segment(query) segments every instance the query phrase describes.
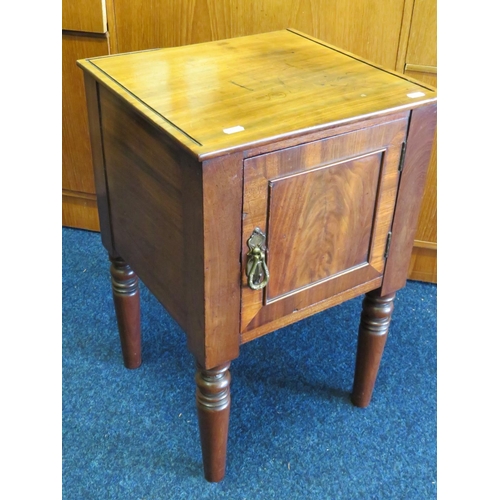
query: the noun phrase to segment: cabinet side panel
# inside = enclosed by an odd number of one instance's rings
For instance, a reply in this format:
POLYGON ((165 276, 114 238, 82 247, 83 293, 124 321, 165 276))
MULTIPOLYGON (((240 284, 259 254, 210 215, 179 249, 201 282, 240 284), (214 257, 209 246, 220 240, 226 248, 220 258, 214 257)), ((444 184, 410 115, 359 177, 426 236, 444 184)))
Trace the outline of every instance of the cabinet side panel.
POLYGON ((203 183, 204 265, 205 275, 204 282, 205 304, 205 368, 210 368, 235 358, 239 355, 240 333, 240 276, 241 268, 240 259, 241 245, 243 173, 243 155, 239 153, 203 162, 203 183))
POLYGON ((182 193, 182 171, 188 163, 198 163, 175 146, 164 133, 155 128, 106 89, 100 88, 101 99, 102 129, 108 186, 110 213, 115 248, 118 255, 128 262, 141 279, 184 330, 186 318, 184 303, 184 229, 182 193))
POLYGON ((113 243, 111 223, 109 209, 106 175, 101 132, 101 123, 99 99, 99 87, 96 81, 88 74, 84 72, 84 78, 86 98, 88 115, 94 177, 100 228, 102 241, 104 246, 111 255, 115 255, 113 243))
POLYGON ((242 179, 243 159, 242 154, 234 154, 204 162, 202 168, 196 163, 184 164, 182 170, 182 193, 184 236, 185 245, 184 262, 186 329, 189 349, 203 368, 210 369, 236 358, 239 354, 240 334, 240 254, 242 195, 242 179))
POLYGON ((189 163, 183 166, 182 175, 182 199, 184 234, 184 246, 185 250, 184 261, 185 296, 186 320, 185 330, 187 334, 188 348, 200 365, 205 366, 205 316, 204 275, 205 271, 203 235, 203 174, 199 164, 189 163))
POLYGON ((385 295, 396 291, 405 286, 418 219, 435 132, 437 105, 434 103, 427 106, 415 109, 411 115, 407 143, 405 160, 400 183, 392 231, 393 235, 386 265, 382 287, 382 294, 385 295))

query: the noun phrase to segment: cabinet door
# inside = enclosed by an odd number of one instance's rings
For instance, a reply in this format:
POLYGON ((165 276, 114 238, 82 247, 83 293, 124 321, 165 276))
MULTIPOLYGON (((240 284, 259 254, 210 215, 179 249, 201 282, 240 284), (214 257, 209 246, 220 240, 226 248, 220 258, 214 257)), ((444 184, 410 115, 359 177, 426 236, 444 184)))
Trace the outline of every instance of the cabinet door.
POLYGON ((89 32, 98 33, 104 33, 107 31, 106 8, 105 0, 62 0, 62 30, 89 32))
POLYGON ((406 118, 247 159, 244 163, 244 187, 242 249, 242 341, 253 339, 251 331, 277 321, 320 302, 368 283, 374 288, 380 285, 385 265, 385 254, 395 206, 399 177, 399 162, 407 127, 406 118), (247 251, 247 241, 257 227, 266 234, 267 262, 270 277, 268 285, 260 290, 250 289, 246 275, 247 251))
POLYGON ((93 230, 99 230, 99 225, 92 162, 84 84, 82 71, 76 66, 76 60, 84 58, 109 54, 107 37, 103 36, 89 36, 79 33, 64 33, 62 37, 62 184, 63 191, 62 208, 62 225, 93 230))

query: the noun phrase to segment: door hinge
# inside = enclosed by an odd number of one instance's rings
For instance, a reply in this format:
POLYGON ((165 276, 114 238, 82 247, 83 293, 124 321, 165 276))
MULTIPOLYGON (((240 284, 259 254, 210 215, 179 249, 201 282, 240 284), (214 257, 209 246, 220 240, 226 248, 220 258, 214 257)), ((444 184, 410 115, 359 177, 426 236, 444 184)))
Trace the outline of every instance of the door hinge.
POLYGON ((401 148, 401 152, 398 170, 401 172, 403 170, 404 166, 406 149, 406 142, 403 142, 401 148))
POLYGON ((392 231, 389 231, 388 235, 387 236, 386 246, 384 254, 384 259, 387 259, 389 253, 392 237, 392 231))

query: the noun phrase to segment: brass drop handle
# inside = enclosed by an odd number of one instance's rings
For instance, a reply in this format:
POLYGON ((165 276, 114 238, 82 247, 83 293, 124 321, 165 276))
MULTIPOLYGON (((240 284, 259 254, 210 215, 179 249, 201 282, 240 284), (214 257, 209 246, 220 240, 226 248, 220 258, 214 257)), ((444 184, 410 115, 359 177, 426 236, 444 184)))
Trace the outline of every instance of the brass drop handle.
POLYGON ((255 228, 247 243, 249 250, 247 254, 248 259, 246 268, 246 272, 249 287, 254 290, 259 290, 264 288, 269 282, 269 272, 265 260, 265 242, 266 236, 259 228, 255 228))

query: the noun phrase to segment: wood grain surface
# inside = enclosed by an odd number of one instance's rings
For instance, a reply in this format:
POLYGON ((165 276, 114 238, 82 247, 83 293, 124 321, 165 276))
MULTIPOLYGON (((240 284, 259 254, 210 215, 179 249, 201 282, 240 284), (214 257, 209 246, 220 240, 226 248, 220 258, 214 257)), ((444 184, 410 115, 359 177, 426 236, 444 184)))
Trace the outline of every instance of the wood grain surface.
POLYGON ((391 69, 395 67, 405 0, 385 0, 382 8, 378 3, 371 0, 337 0, 333 2, 329 0, 136 0, 114 0, 118 39, 118 52, 128 52, 154 48, 178 46, 250 35, 284 29, 291 27, 369 59, 391 69))
POLYGON ((186 304, 184 298, 184 281, 183 277, 184 255, 182 188, 182 173, 178 162, 183 159, 182 152, 173 147, 168 140, 130 108, 123 106, 121 101, 106 89, 100 88, 100 102, 103 146, 108 195, 110 210, 111 239, 118 255, 127 262, 179 324, 186 330, 186 304))
MULTIPOLYGON (((106 5, 106 0, 62 0, 62 29, 66 30, 87 32, 100 33, 105 33, 107 30, 106 5)), ((113 0, 108 0, 112 3, 113 0)))
POLYGON ((427 106, 413 110, 410 119, 404 167, 402 172, 394 218, 392 243, 389 251, 384 279, 381 291, 383 296, 394 292, 405 286, 411 257, 411 250, 414 244, 418 218, 433 144, 436 126, 437 103, 432 103, 427 106))
POLYGON ((268 256, 270 275, 270 290, 255 291, 248 287, 246 274, 242 272, 242 308, 241 331, 245 339, 251 338, 249 332, 255 329, 260 335, 265 324, 276 325, 275 321, 290 314, 297 318, 311 305, 381 277, 384 270, 387 238, 391 226, 400 173, 398 169, 402 143, 406 137, 407 118, 381 124, 356 131, 271 153, 256 156, 245 161, 242 245, 242 262, 246 263, 248 249, 246 243, 256 226, 269 235, 268 256), (273 200, 273 189, 281 183, 285 183, 277 201, 273 200), (304 251, 310 262, 300 260, 304 251), (341 178, 344 183, 342 188, 335 184, 341 178), (331 219, 325 227, 325 215, 331 219), (358 204, 364 196, 366 204, 358 204))
POLYGON ((279 178, 269 182, 269 204, 268 243, 272 248, 268 260, 268 266, 272 277, 266 290, 266 302, 328 278, 342 271, 367 263, 369 251, 378 185, 381 172, 383 152, 379 151, 347 161, 335 163, 303 173, 279 178))
POLYGON ((79 228, 83 227, 90 230, 96 231, 100 230, 98 210, 96 198, 90 199, 86 196, 78 196, 78 193, 69 191, 67 195, 63 189, 62 202, 62 225, 68 227, 79 228))
POLYGON ((436 0, 414 0, 412 20, 412 25, 408 41, 408 47, 406 55, 406 64, 432 66, 437 68, 437 4, 436 0))
POLYGON ((76 63, 81 58, 108 54, 108 45, 106 37, 98 37, 79 34, 63 34, 62 39, 62 152, 62 189, 86 193, 95 193, 92 163, 92 155, 89 134, 86 100, 83 75, 76 63))
POLYGON ((103 236, 111 241, 113 250, 128 263, 188 335, 188 345, 201 367, 210 368, 239 355, 240 293, 239 283, 243 160, 241 154, 208 161, 202 165, 183 151, 165 135, 105 88, 99 88, 104 164, 99 167, 105 172, 110 219, 110 234, 103 232, 103 236))
POLYGON ((437 283, 438 268, 437 257, 437 244, 435 248, 423 248, 415 245, 413 249, 409 267, 409 279, 433 283, 437 283))
POLYGON ((286 30, 259 35, 171 49, 162 49, 81 61, 80 65, 147 116, 152 121, 175 137, 189 150, 201 158, 242 149, 263 141, 269 142, 291 133, 298 133, 366 116, 407 108, 435 99, 435 93, 406 78, 375 67, 351 55, 295 32, 286 30))

